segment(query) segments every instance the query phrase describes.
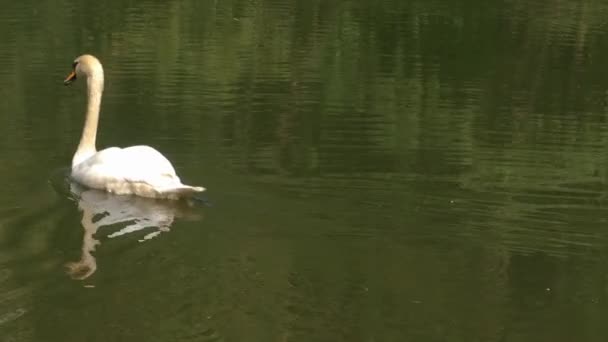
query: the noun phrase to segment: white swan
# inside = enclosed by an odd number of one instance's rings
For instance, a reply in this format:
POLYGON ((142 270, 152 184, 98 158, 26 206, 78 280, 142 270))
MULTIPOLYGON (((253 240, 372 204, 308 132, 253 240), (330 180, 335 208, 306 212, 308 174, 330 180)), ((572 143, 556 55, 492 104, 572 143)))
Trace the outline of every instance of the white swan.
POLYGON ((77 182, 90 188, 99 189, 118 194, 131 194, 144 197, 174 199, 189 197, 196 193, 204 191, 203 187, 190 186, 182 184, 171 163, 161 153, 149 146, 135 146, 124 148, 111 147, 100 151, 96 151, 96 138, 101 100, 104 83, 104 75, 102 66, 98 59, 91 55, 83 55, 75 59, 72 71, 63 82, 66 86, 78 78, 87 78, 87 95, 88 99, 85 123, 80 142, 72 160, 71 177, 77 182))

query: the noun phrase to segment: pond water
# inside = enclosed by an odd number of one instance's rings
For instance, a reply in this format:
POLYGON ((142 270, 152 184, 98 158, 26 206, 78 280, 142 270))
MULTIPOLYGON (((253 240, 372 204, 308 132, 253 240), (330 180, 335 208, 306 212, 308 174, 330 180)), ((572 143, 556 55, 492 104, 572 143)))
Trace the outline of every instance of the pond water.
POLYGON ((194 0, 174 1, 0 1, 0 178, 0 341, 606 341, 608 335, 608 212, 608 24, 608 4, 594 1, 441 1, 355 0, 333 1, 194 0), (97 146, 153 145, 171 160, 184 182, 207 187, 201 202, 193 205, 117 196, 78 187, 66 178, 84 121, 85 82, 62 86, 74 58, 83 53, 94 53, 104 65, 106 81, 97 146))

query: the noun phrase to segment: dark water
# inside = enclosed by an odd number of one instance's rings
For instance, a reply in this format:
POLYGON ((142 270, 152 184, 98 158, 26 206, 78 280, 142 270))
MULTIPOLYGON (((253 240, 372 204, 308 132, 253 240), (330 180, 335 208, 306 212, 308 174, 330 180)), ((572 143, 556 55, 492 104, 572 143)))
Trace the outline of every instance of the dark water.
POLYGON ((0 1, 0 223, 0 341, 607 341, 608 306, 608 67, 608 4, 594 1, 297 1, 68 1, 0 1), (65 182, 65 174, 81 133, 85 101, 83 81, 69 88, 61 85, 75 56, 86 52, 96 54, 105 65, 106 81, 98 144, 102 146, 153 145, 170 158, 184 181, 208 187, 205 205, 188 206, 88 191, 65 182))

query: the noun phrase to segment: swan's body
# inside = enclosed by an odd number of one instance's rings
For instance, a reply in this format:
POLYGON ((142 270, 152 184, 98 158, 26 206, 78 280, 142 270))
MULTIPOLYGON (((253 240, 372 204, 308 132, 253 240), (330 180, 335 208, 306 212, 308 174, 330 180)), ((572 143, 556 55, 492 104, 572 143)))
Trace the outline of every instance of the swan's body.
POLYGON ((182 184, 169 160, 151 146, 134 146, 126 148, 111 147, 97 152, 95 145, 100 106, 104 80, 103 69, 100 62, 94 57, 90 55, 84 55, 77 58, 73 64, 74 70, 66 79, 64 83, 69 84, 78 77, 86 77, 88 101, 85 123, 80 143, 72 161, 71 177, 77 182, 87 187, 106 191, 118 194, 131 194, 145 197, 174 199, 189 197, 198 192, 202 192, 205 188, 186 185, 182 184))

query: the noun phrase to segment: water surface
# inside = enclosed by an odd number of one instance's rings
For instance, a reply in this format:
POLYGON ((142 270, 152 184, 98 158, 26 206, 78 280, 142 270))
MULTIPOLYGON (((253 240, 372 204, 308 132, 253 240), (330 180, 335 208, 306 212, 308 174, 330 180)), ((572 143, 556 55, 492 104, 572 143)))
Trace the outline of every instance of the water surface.
POLYGON ((116 1, 110 5, 92 1, 0 1, 0 174, 3 186, 0 196, 0 340, 12 341, 605 341, 608 333, 604 320, 608 313, 608 239, 606 212, 608 181, 608 83, 607 6, 598 2, 446 1, 116 1), (106 82, 98 139, 98 146, 153 145, 171 159, 184 182, 207 187, 205 203, 192 206, 110 195, 73 186, 64 179, 82 128, 85 100, 82 80, 67 88, 61 84, 74 58, 84 52, 96 54, 105 66, 106 82))

